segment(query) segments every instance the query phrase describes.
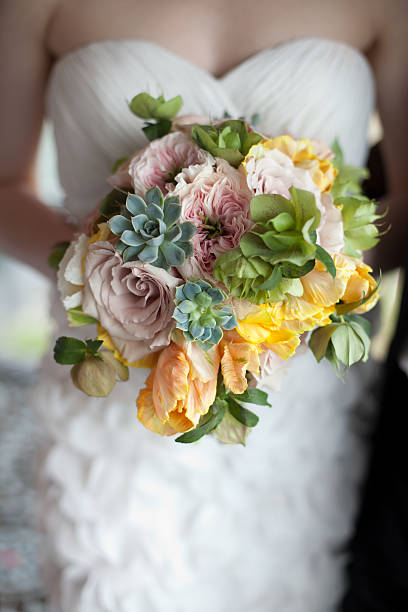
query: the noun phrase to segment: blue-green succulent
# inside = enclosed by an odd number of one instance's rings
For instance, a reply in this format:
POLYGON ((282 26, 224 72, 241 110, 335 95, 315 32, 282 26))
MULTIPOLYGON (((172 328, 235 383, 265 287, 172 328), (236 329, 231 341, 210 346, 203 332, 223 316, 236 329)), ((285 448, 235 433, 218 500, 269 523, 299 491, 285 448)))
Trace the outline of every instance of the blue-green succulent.
POLYGON ((188 281, 183 285, 178 286, 176 290, 176 306, 173 316, 177 323, 176 327, 183 331, 185 338, 189 341, 196 342, 202 349, 207 350, 219 343, 223 335, 222 329, 231 330, 237 326, 237 321, 230 307, 220 305, 227 297, 223 291, 200 279, 194 282, 188 281))
POLYGON ((172 196, 163 197, 161 190, 156 186, 147 191, 144 198, 134 194, 128 194, 126 201, 126 205, 121 214, 113 216, 109 221, 109 225, 112 232, 121 238, 116 244, 117 251, 121 253, 125 262, 139 260, 167 270, 172 266, 177 266, 183 264, 186 258, 191 256, 193 252, 193 246, 190 241, 196 230, 195 226, 190 222, 179 223, 181 208, 179 198, 172 196))

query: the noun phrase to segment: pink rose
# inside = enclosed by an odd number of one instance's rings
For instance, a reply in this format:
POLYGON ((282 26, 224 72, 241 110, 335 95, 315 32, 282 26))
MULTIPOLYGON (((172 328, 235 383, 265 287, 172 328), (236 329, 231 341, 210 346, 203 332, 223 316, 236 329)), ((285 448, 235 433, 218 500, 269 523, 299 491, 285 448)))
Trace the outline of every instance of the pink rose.
POLYGON ((92 244, 85 259, 85 282, 82 305, 84 312, 98 319, 103 328, 108 332, 115 346, 126 361, 130 363, 153 351, 162 349, 170 344, 170 335, 174 325, 173 319, 175 287, 182 282, 161 268, 139 262, 125 263, 110 242, 104 241, 92 244))
POLYGON ((180 272, 186 276, 203 274, 207 276, 212 274, 213 263, 219 255, 237 246, 243 234, 248 231, 253 225, 250 218, 250 202, 252 195, 245 182, 245 177, 237 170, 229 165, 225 160, 217 159, 216 169, 204 168, 202 172, 198 173, 190 184, 180 179, 172 194, 179 196, 182 207, 182 217, 184 221, 190 221, 197 227, 197 231, 192 240, 194 247, 194 255, 180 268, 180 272))

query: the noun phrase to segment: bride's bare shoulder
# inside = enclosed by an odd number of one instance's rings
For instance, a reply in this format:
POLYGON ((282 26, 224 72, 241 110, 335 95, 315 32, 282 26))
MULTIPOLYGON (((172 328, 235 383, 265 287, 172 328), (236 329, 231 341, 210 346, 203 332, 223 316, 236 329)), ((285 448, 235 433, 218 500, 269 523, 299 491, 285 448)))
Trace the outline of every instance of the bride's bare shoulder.
POLYGON ((2 35, 7 31, 14 35, 18 35, 19 31, 25 31, 28 36, 39 36, 43 41, 50 20, 54 11, 60 0, 42 0, 34 2, 31 0, 3 0, 0 4, 0 30, 2 35))

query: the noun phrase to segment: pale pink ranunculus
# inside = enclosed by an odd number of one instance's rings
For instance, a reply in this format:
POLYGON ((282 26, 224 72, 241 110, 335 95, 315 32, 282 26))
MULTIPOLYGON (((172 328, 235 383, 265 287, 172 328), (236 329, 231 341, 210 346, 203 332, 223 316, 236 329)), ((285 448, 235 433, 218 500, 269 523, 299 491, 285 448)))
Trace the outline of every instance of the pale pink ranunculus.
POLYGON ((288 372, 291 365, 296 358, 308 351, 308 347, 303 334, 301 337, 301 342, 292 356, 285 360, 280 357, 272 349, 267 349, 259 354, 259 374, 253 373, 250 374, 251 380, 249 386, 253 387, 260 385, 274 391, 280 391, 283 382, 288 372))
POLYGON ((85 261, 84 271, 85 283, 83 294, 82 308, 85 313, 97 319, 110 336, 113 343, 125 360, 130 363, 150 353, 168 346, 171 332, 174 327, 173 318, 175 289, 182 281, 160 268, 139 262, 124 262, 111 243, 103 241, 90 245, 85 261))
POLYGON ((313 146, 313 150, 314 154, 318 159, 323 160, 323 159, 332 160, 334 157, 334 152, 329 148, 325 142, 319 139, 311 139, 311 143, 313 146))
POLYGON ((194 254, 179 270, 186 278, 202 274, 207 277, 211 277, 213 264, 216 258, 223 253, 237 246, 242 235, 250 229, 253 224, 250 218, 250 202, 252 195, 246 184, 244 175, 228 164, 225 160, 217 159, 216 168, 211 171, 207 166, 189 183, 182 179, 178 182, 172 194, 179 196, 182 207, 182 221, 190 221, 196 226, 197 231, 192 240, 194 247, 194 254))
POLYGON ((323 209, 320 225, 317 230, 317 241, 324 249, 333 254, 341 252, 344 247, 344 230, 341 210, 333 204, 333 197, 327 192, 322 194, 322 198, 321 198, 323 209))
POLYGON ((147 190, 154 186, 158 186, 165 194, 173 190, 176 175, 189 166, 199 166, 213 162, 213 157, 206 151, 202 149, 187 135, 181 132, 173 132, 159 139, 153 141, 144 149, 130 159, 128 171, 135 194, 143 196, 147 190))
POLYGON ((317 206, 322 213, 323 210, 320 191, 314 182, 308 170, 295 166, 292 160, 286 155, 277 149, 263 149, 261 157, 252 156, 247 159, 245 165, 246 178, 248 186, 255 195, 264 194, 277 194, 289 199, 290 197, 289 188, 292 187, 309 191, 313 193, 315 197, 317 206))

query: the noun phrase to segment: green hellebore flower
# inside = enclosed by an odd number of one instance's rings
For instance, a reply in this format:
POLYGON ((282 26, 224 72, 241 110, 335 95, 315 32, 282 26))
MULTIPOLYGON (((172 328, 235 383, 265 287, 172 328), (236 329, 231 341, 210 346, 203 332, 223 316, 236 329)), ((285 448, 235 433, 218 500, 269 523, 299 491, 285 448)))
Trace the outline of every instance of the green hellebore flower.
MULTIPOLYGON (((285 277, 282 273, 282 268, 278 265, 273 265, 256 256, 247 258, 239 247, 238 247, 221 255, 216 261, 213 268, 214 277, 225 285, 232 297, 243 299, 259 304, 280 301, 288 294, 299 296, 303 295, 303 287, 299 279, 285 277)), ((308 271, 314 267, 314 259, 311 266, 308 271)))
POLYGON ((234 167, 238 167, 244 159, 252 146, 259 143, 262 139, 261 135, 253 131, 249 131, 247 123, 241 120, 235 120, 231 119, 224 122, 219 126, 209 125, 197 125, 193 126, 191 134, 192 138, 197 142, 200 147, 210 152, 214 157, 218 157, 226 160, 234 167))

